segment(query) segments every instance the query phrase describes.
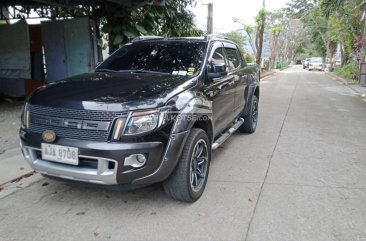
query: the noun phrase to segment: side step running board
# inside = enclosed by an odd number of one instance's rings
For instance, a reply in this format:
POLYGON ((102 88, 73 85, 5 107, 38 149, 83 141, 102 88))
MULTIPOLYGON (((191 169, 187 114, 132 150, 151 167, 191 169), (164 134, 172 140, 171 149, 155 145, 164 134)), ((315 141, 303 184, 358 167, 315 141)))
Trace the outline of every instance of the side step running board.
POLYGON ((237 122, 227 131, 220 136, 212 145, 212 150, 215 150, 220 146, 234 133, 235 133, 244 122, 244 120, 243 118, 239 118, 237 122))

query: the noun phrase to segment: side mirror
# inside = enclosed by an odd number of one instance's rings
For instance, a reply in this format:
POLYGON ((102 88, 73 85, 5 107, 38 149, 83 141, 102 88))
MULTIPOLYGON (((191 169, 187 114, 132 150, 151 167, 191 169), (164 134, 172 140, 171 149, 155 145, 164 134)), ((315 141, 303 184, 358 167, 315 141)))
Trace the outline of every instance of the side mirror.
POLYGON ((226 64, 210 64, 208 68, 208 72, 207 74, 210 79, 217 78, 227 75, 227 68, 226 64))

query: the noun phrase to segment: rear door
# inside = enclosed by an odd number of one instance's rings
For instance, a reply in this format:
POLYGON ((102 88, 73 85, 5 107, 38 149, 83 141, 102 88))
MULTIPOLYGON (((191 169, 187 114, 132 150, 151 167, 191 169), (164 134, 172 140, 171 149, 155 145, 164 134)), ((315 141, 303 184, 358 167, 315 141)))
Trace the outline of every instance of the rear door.
POLYGON ((246 103, 245 94, 245 90, 248 84, 249 73, 245 68, 246 63, 244 61, 241 54, 238 49, 236 45, 227 43, 225 45, 225 50, 228 62, 229 73, 227 74, 232 77, 233 85, 234 89, 235 87, 234 102, 234 111, 233 109, 234 117, 232 118, 239 117, 244 108, 246 103))

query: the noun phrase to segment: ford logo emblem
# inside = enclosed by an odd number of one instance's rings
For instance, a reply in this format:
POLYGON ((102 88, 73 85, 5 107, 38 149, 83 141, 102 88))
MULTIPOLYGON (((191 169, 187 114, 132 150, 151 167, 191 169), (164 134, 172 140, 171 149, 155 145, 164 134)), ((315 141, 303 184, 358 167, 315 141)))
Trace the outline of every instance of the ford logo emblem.
POLYGON ((46 130, 42 133, 42 137, 45 142, 51 143, 55 141, 56 137, 56 133, 54 131, 50 130, 46 130))

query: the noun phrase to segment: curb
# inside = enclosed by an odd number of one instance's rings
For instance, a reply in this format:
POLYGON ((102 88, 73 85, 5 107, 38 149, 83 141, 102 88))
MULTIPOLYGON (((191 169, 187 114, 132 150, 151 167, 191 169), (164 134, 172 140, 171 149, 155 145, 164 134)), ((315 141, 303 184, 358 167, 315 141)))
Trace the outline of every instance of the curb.
POLYGON ((349 84, 346 80, 339 76, 335 75, 335 74, 330 72, 326 72, 327 75, 334 80, 335 80, 341 84, 346 86, 348 87, 363 97, 364 97, 366 93, 366 89, 365 87, 365 91, 363 92, 356 88, 351 84, 349 84))
POLYGON ((267 72, 266 72, 262 74, 261 75, 261 79, 263 79, 264 78, 272 75, 276 72, 272 70, 267 72))
POLYGON ((280 69, 272 69, 262 74, 261 75, 261 80, 276 73, 278 73, 282 72, 282 71, 287 69, 291 67, 290 65, 288 66, 283 68, 279 70, 280 69))
POLYGON ((29 173, 21 176, 1 185, 0 188, 0 200, 19 191, 23 190, 28 187, 46 178, 43 177, 43 176, 35 172, 31 172, 29 173))
POLYGON ((275 74, 277 72, 273 70, 269 70, 271 71, 266 72, 262 74, 261 73, 260 79, 262 80, 266 78, 275 74))
POLYGON ((346 80, 339 76, 331 72, 325 72, 328 76, 344 85, 350 86, 349 85, 349 84, 346 80))

